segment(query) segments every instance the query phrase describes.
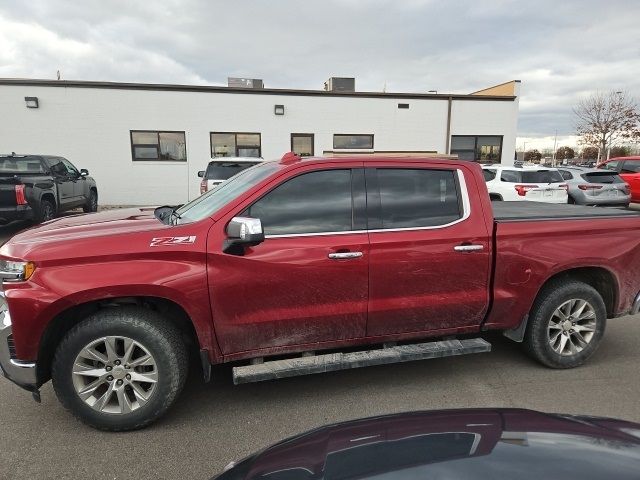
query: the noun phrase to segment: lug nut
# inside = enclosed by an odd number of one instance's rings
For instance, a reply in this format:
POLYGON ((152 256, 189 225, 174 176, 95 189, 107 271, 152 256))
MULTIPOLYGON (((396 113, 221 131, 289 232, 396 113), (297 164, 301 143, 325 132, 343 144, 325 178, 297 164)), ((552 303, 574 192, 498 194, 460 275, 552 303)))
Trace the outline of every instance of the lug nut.
POLYGON ((108 372, 112 370, 112 367, 110 366, 106 366, 106 371, 108 371, 108 372))
POLYGON ((108 377, 107 375, 107 380, 109 381, 113 381, 113 376, 109 375, 108 377))
POLYGON ((127 380, 130 380, 131 379, 131 375, 129 374, 127 374, 126 377, 127 380))
POLYGON ((116 360, 114 363, 116 364, 114 365, 120 365, 121 364, 120 360, 116 360))
POLYGON ((116 384, 119 386, 123 384, 123 381, 121 380, 117 380, 116 384))

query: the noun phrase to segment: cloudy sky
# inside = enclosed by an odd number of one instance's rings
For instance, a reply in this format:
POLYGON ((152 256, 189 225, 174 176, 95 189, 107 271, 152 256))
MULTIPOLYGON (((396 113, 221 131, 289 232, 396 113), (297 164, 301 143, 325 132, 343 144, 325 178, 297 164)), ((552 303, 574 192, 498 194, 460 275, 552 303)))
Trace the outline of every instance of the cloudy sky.
POLYGON ((0 77, 54 78, 58 69, 65 79, 225 85, 227 76, 263 77, 266 87, 320 88, 328 76, 355 76, 357 90, 386 91, 413 92, 467 93, 512 79, 522 80, 518 145, 541 146, 557 131, 561 143, 571 142, 575 126, 571 108, 578 98, 596 90, 625 90, 636 98, 640 98, 640 0, 481 0, 261 0, 210 1, 204 0, 167 0, 141 1, 119 0, 0 0, 0 77))

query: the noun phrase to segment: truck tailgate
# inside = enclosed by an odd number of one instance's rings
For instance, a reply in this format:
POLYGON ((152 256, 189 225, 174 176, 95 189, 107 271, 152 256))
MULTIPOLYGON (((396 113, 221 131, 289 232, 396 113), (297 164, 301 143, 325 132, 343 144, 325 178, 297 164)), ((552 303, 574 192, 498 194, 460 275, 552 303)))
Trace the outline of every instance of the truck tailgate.
POLYGON ((16 197, 16 193, 15 186, 21 183, 19 180, 12 176, 10 177, 4 177, 0 176, 0 207, 13 207, 17 205, 16 197))

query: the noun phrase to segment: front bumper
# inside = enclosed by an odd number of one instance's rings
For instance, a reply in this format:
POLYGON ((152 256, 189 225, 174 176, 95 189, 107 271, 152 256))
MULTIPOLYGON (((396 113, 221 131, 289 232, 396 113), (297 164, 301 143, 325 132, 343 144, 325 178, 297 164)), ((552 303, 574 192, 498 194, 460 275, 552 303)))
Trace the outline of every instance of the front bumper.
POLYGON ((36 362, 26 362, 15 358, 15 353, 13 348, 12 327, 11 319, 4 293, 0 291, 0 369, 5 377, 21 387, 32 392, 37 391, 38 387, 36 366, 36 362))

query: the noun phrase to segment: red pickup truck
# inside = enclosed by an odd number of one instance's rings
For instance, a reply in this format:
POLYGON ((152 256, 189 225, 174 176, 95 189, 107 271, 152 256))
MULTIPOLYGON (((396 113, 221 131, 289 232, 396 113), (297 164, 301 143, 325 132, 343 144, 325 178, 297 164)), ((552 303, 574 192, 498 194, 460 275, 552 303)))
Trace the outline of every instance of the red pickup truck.
POLYGON ((534 358, 552 368, 577 367, 594 353, 603 335, 606 320, 640 310, 640 216, 636 211, 528 203, 490 202, 480 166, 471 162, 416 158, 303 158, 288 153, 279 161, 265 162, 246 170, 184 206, 115 210, 52 220, 15 236, 0 249, 0 272, 4 290, 0 298, 0 365, 5 376, 39 397, 38 388, 51 378, 61 403, 84 422, 101 429, 124 430, 146 426, 172 405, 185 382, 190 355, 198 357, 207 380, 213 364, 232 362, 235 383, 380 364, 487 351, 491 347, 479 334, 494 329, 523 344, 534 358))

